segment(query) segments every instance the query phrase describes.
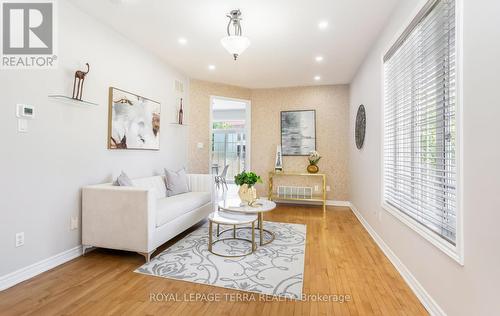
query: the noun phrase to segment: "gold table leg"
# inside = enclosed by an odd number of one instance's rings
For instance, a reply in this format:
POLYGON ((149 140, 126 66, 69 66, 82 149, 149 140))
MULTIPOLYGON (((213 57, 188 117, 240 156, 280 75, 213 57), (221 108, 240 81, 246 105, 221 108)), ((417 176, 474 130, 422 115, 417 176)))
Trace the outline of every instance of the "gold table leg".
POLYGON ((236 238, 236 230, 241 229, 251 229, 253 230, 258 229, 260 238, 259 242, 260 246, 263 246, 268 244, 275 240, 275 233, 269 230, 263 228, 263 212, 258 212, 257 226, 253 225, 253 227, 237 227, 233 226, 233 228, 225 229, 219 232, 218 230, 217 234, 217 238, 218 237, 226 232, 231 231, 233 231, 233 238, 239 239, 240 238, 236 238), (268 233, 271 237, 269 241, 265 241, 264 234, 264 233, 268 233))
POLYGON ((208 249, 211 253, 212 251, 212 221, 209 220, 209 236, 208 249))
POLYGON ((259 230, 260 232, 260 244, 262 247, 264 242, 263 237, 263 215, 261 211, 260 213, 258 213, 259 230))
MULTIPOLYGON (((233 224, 233 238, 224 238, 213 241, 213 223, 209 219, 209 232, 208 251, 213 254, 219 256, 229 258, 236 258, 246 256, 254 253, 257 248, 255 241, 255 220, 251 224, 252 233, 251 236, 251 240, 236 237, 236 229, 240 229, 233 224), (238 240, 252 243, 251 244, 251 251, 247 253, 240 255, 225 255, 217 253, 213 251, 213 244, 226 241, 227 240, 238 240)), ((240 227, 243 228, 250 228, 248 227, 240 227)))
POLYGON ((327 176, 323 175, 323 205, 323 213, 325 216, 326 212, 326 177, 327 176))
POLYGON ((260 236, 260 240, 259 242, 261 246, 267 245, 273 241, 274 241, 275 237, 275 236, 274 232, 267 230, 263 228, 263 212, 259 212, 258 215, 258 225, 260 236), (271 239, 269 241, 265 242, 264 239, 264 232, 266 232, 270 234, 271 235, 271 239))
POLYGON ((255 222, 252 222, 252 231, 251 235, 252 239, 252 253, 256 250, 255 237, 255 222))

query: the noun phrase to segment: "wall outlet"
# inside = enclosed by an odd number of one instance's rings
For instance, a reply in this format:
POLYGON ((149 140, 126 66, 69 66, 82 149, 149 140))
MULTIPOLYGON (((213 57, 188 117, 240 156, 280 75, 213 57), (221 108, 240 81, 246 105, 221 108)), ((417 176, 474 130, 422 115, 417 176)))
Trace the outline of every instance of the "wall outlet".
POLYGON ((70 228, 71 230, 75 230, 78 229, 79 224, 78 221, 78 217, 76 216, 72 216, 70 222, 70 228))
POLYGON ((204 144, 202 142, 198 142, 197 144, 197 148, 199 149, 203 149, 204 148, 204 144))
POLYGON ((319 192, 319 185, 315 185, 314 187, 314 191, 317 192, 319 192))
POLYGON ((328 184, 326 187, 326 191, 329 192, 331 191, 331 188, 328 184))
POLYGON ((15 247, 19 247, 24 245, 25 235, 24 237, 24 232, 17 232, 15 236, 15 247))

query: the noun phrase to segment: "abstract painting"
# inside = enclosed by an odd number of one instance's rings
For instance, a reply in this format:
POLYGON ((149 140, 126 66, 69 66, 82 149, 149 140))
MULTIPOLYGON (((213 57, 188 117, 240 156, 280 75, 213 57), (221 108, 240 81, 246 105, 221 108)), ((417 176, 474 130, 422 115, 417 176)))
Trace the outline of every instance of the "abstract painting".
POLYGON ((281 138, 282 156, 307 156, 312 151, 316 150, 315 110, 304 110, 300 111, 281 111, 281 138))
POLYGON ((109 87, 109 113, 108 136, 108 149, 126 149, 159 150, 160 146, 160 123, 161 105, 157 102, 141 96, 112 87, 109 87))

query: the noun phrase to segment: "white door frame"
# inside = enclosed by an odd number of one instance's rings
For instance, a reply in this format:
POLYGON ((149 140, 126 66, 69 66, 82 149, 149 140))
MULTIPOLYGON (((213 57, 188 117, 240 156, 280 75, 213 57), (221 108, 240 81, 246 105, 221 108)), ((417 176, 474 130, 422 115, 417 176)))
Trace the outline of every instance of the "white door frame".
POLYGON ((213 124, 213 105, 215 99, 219 99, 233 101, 242 102, 246 104, 245 111, 245 148, 246 146, 245 169, 247 171, 251 170, 251 102, 250 100, 234 98, 220 96, 214 95, 210 95, 209 128, 209 145, 208 143, 209 151, 209 173, 213 172, 212 171, 212 153, 211 155, 212 148, 211 148, 213 140, 212 134, 213 124))

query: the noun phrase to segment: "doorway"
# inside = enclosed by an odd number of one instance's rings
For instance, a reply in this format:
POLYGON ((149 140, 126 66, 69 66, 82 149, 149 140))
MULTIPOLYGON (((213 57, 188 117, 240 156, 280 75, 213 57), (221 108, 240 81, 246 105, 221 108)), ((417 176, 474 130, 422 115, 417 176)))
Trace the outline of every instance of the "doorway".
POLYGON ((210 101, 211 108, 210 115, 210 132, 211 146, 209 166, 212 174, 221 175, 227 165, 227 171, 225 175, 226 181, 230 183, 234 182, 234 176, 244 170, 250 170, 250 164, 251 104, 249 100, 236 99, 217 96, 211 96, 210 101))

